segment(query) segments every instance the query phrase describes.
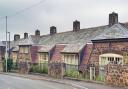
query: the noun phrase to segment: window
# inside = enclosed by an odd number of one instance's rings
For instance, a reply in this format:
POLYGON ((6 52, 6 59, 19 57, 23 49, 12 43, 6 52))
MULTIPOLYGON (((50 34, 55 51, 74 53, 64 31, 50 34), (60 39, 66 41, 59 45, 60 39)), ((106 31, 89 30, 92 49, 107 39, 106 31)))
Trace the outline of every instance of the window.
POLYGON ((128 53, 124 53, 123 55, 124 59, 124 63, 127 64, 128 64, 128 53))
POLYGON ((20 53, 29 53, 29 47, 20 47, 20 53))
POLYGON ((122 61, 123 59, 119 57, 116 57, 115 59, 115 63, 122 63, 122 61))
POLYGON ((39 54, 40 60, 40 61, 44 62, 42 61, 48 61, 47 53, 41 53, 39 54))
POLYGON ((117 58, 116 56, 115 61, 118 62, 119 62, 121 58, 117 58))
POLYGON ((106 65, 106 57, 101 57, 101 65, 106 65))
POLYGON ((111 62, 115 61, 114 60, 114 57, 108 57, 108 61, 111 62))
POLYGON ((76 64, 77 66, 78 62, 78 59, 76 55, 74 54, 64 54, 64 59, 65 63, 70 64, 76 64))
POLYGON ((123 62, 123 56, 118 54, 106 53, 107 54, 103 54, 98 57, 100 57, 99 64, 103 66, 108 64, 109 63, 122 64, 123 62))

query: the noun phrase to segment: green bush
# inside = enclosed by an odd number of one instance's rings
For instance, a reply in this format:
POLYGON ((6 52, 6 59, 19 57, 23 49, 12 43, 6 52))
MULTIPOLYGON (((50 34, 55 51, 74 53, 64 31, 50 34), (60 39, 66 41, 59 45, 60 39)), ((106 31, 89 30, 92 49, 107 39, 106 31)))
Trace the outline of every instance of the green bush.
POLYGON ((89 80, 90 78, 90 77, 89 73, 82 73, 79 75, 79 79, 85 80, 89 80))
POLYGON ((67 70, 65 73, 66 76, 69 77, 74 78, 78 78, 78 73, 79 75, 78 71, 72 70, 67 70))
POLYGON ((96 81, 100 81, 103 82, 104 80, 104 76, 100 75, 96 76, 96 81))
MULTIPOLYGON (((10 72, 13 67, 13 60, 8 58, 7 61, 7 71, 10 72)), ((3 63, 4 73, 6 70, 6 60, 5 58, 3 63)))
POLYGON ((43 66, 39 66, 38 64, 36 65, 31 65, 29 73, 30 72, 39 73, 43 73, 47 74, 48 72, 48 68, 45 66, 41 67, 43 66))

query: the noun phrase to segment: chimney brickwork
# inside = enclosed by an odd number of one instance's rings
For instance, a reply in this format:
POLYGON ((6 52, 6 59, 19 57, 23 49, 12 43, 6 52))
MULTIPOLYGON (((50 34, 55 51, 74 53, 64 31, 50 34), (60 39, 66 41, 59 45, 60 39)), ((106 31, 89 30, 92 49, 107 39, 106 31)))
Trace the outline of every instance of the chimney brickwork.
POLYGON ((57 30, 55 26, 51 26, 50 29, 50 35, 56 34, 57 32, 57 30))
POLYGON ((15 34, 14 37, 14 41, 16 41, 20 39, 20 35, 19 34, 15 34))
POLYGON ((77 31, 80 30, 80 22, 76 20, 76 21, 73 22, 73 31, 77 31))
POLYGON ((35 32, 36 37, 37 36, 40 36, 40 31, 37 29, 35 32))
POLYGON ((109 26, 111 26, 117 23, 118 23, 118 13, 113 12, 109 14, 109 26))
POLYGON ((25 32, 24 35, 24 39, 28 38, 28 33, 25 32))

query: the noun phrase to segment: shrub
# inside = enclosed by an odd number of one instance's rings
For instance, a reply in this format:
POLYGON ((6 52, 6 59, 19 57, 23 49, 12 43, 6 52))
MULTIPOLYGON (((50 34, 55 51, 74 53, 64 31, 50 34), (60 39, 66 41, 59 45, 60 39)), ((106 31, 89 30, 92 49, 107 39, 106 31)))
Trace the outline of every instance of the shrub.
POLYGON ((31 65, 29 72, 39 73, 43 73, 47 74, 48 72, 48 68, 47 67, 43 65, 44 66, 40 66, 37 64, 35 65, 31 65))
MULTIPOLYGON (((8 58, 7 61, 7 71, 10 72, 13 67, 13 60, 8 58)), ((6 59, 4 59, 3 66, 5 72, 6 70, 6 59)))
POLYGON ((103 82, 104 80, 104 76, 103 75, 100 75, 96 76, 96 81, 100 81, 103 82))
POLYGON ((77 78, 78 76, 78 71, 73 70, 69 70, 65 72, 65 75, 68 77, 77 78))

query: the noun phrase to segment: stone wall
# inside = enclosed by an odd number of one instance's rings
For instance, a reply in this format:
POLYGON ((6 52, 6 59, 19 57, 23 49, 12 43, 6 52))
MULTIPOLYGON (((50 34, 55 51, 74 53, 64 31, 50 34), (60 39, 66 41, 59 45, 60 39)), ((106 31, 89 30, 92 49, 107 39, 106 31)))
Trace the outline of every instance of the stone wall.
POLYGON ((48 70, 48 74, 53 77, 58 78, 62 78, 64 74, 64 68, 65 70, 64 63, 56 62, 51 62, 53 63, 49 63, 48 70))
POLYGON ((3 72, 3 63, 4 62, 0 61, 0 72, 3 72))
POLYGON ((105 81, 106 83, 107 84, 115 86, 126 87, 127 86, 128 88, 128 65, 123 65, 119 64, 121 65, 115 64, 108 64, 106 67, 105 81))
POLYGON ((20 61, 18 64, 18 69, 19 73, 23 74, 27 74, 29 71, 29 66, 30 66, 28 62, 26 62, 20 61))
MULTIPOLYGON (((119 54, 123 56, 125 61, 125 53, 127 56, 128 52, 128 44, 127 46, 128 42, 100 42, 98 43, 93 43, 93 46, 89 61, 90 64, 94 64, 96 66, 100 66, 99 65, 99 55, 106 53, 110 53, 119 54)), ((96 74, 99 74, 99 68, 97 67, 96 70, 96 74)), ((126 58, 127 60, 128 58, 128 57, 126 58)))

